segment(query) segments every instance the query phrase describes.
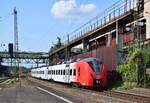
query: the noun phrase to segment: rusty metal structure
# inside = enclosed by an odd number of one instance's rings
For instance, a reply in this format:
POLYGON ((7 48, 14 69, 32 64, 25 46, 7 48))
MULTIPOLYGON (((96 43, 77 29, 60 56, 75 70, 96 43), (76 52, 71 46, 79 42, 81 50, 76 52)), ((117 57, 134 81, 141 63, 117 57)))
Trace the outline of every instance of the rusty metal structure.
POLYGON ((62 43, 63 45, 61 47, 55 50, 49 52, 49 63, 51 64, 55 64, 61 61, 67 60, 73 58, 80 58, 89 57, 91 56, 99 58, 103 60, 108 67, 110 71, 112 71, 116 69, 116 65, 121 61, 124 54, 127 49, 132 45, 137 45, 138 42, 141 45, 146 45, 150 43, 149 34, 150 33, 146 33, 146 27, 147 19, 150 15, 149 16, 145 16, 145 10, 150 10, 146 8, 150 6, 149 0, 120 0, 110 7, 85 24, 80 27, 67 35, 65 39, 64 37, 62 43), (71 49, 78 45, 82 45, 82 51, 81 53, 77 55, 73 55, 71 51, 71 49), (149 5, 149 6, 145 6, 145 5, 149 5))
MULTIPOLYGON (((33 64, 31 63, 37 64, 38 67, 38 64, 46 64, 44 65, 48 64, 49 60, 48 55, 48 53, 40 52, 18 52, 18 58, 17 58, 19 63, 30 64, 28 63, 33 64)), ((5 52, 0 52, 0 59, 3 61, 1 62, 7 63, 11 63, 11 58, 9 52, 7 52, 3 51, 5 52)), ((13 56, 12 61, 15 61, 17 59, 14 57, 13 56)))

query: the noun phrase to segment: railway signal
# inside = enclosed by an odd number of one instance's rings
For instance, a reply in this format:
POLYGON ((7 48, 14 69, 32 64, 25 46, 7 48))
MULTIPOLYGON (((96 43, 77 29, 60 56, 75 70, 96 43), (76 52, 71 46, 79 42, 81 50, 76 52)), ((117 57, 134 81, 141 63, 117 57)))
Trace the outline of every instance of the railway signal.
POLYGON ((8 45, 8 49, 10 57, 13 58, 13 43, 9 43, 8 45))

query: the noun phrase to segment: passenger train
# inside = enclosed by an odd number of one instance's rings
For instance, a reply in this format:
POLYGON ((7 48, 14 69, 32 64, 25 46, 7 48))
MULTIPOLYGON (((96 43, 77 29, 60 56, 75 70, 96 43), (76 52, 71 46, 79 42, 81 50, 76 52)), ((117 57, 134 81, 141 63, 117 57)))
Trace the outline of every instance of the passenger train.
POLYGON ((47 80, 52 80, 57 82, 66 83, 67 83, 80 86, 87 87, 98 88, 102 88, 107 86, 107 69, 104 63, 98 59, 96 58, 87 58, 80 60, 76 60, 68 61, 68 62, 56 65, 50 66, 41 67, 32 69, 31 72, 31 76, 34 77, 47 80))

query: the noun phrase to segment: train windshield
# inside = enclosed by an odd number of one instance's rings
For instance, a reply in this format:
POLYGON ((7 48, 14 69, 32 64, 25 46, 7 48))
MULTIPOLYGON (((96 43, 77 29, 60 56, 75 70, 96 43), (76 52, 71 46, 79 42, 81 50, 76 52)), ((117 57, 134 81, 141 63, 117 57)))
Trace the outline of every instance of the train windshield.
POLYGON ((101 70, 102 62, 99 60, 95 58, 87 58, 86 60, 87 62, 94 72, 96 72, 96 74, 99 74, 101 70))

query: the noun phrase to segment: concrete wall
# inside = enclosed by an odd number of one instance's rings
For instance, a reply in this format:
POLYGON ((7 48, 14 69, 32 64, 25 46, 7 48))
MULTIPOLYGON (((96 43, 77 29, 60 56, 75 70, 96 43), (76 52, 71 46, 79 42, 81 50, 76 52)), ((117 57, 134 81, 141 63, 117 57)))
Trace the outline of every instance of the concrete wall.
POLYGON ((144 16, 146 19, 146 39, 150 39, 150 1, 149 0, 145 0, 146 4, 145 2, 144 9, 144 16))

